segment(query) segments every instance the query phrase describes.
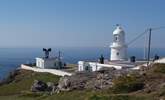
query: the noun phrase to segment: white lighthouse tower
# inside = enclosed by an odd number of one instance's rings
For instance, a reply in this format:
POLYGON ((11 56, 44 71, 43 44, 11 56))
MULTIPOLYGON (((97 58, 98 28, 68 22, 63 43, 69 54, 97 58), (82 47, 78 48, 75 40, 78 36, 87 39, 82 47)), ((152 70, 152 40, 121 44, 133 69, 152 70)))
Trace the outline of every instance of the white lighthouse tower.
POLYGON ((127 60, 127 45, 125 43, 125 33, 123 29, 122 30, 121 26, 117 25, 116 29, 113 31, 113 42, 110 46, 111 50, 110 60, 113 60, 111 61, 116 60, 127 60))

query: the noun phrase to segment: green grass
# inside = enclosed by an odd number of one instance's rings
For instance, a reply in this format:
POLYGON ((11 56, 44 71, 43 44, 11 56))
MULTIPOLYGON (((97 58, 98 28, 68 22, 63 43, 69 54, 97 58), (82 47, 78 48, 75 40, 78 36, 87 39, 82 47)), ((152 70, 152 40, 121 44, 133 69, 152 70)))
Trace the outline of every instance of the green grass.
POLYGON ((140 95, 128 95, 118 94, 120 95, 115 95, 101 96, 93 95, 93 96, 88 99, 90 100, 156 100, 152 97, 154 96, 140 95))
POLYGON ((153 67, 154 65, 153 72, 158 73, 165 74, 165 64, 154 64, 153 67))
POLYGON ((136 75, 132 75, 130 76, 122 76, 114 80, 113 81, 114 85, 113 86, 113 91, 116 93, 127 93, 132 92, 143 89, 144 85, 143 81, 135 76, 136 75))
POLYGON ((20 74, 16 76, 14 81, 8 84, 7 84, 0 86, 0 96, 8 95, 12 95, 19 94, 22 92, 31 90, 30 89, 32 84, 33 84, 34 80, 41 80, 45 82, 48 82, 49 81, 57 83, 59 79, 59 76, 57 76, 47 73, 37 73, 30 71, 25 71, 21 70, 23 71, 18 72, 22 74, 20 74))
POLYGON ((75 90, 77 91, 65 92, 64 92, 57 94, 50 95, 46 94, 35 94, 35 93, 24 95, 18 95, 4 96, 0 96, 0 100, 2 99, 3 100, 157 100, 151 95, 139 95, 123 94, 110 94, 102 92, 102 93, 98 91, 90 91, 82 90, 84 91, 79 91, 75 90))

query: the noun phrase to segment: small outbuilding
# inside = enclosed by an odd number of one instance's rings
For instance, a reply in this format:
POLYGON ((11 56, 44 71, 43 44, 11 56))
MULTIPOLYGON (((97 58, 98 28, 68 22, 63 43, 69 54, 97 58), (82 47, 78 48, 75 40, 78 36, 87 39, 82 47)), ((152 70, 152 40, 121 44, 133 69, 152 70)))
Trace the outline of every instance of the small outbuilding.
POLYGON ((36 67, 47 69, 60 69, 64 67, 65 65, 66 64, 62 62, 60 55, 60 54, 59 52, 59 57, 49 57, 49 52, 51 52, 51 48, 45 49, 47 48, 43 48, 44 54, 45 52, 45 57, 40 57, 36 58, 36 67))
POLYGON ((60 69, 64 67, 64 64, 60 59, 56 58, 36 58, 36 66, 40 68, 51 69, 60 69))

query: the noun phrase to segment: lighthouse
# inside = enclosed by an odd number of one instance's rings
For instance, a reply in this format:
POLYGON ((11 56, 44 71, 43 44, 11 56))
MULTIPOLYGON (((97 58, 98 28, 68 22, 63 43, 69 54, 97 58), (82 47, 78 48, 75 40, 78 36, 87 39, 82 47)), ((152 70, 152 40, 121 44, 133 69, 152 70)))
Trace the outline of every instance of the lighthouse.
POLYGON ((121 26, 117 25, 115 30, 113 32, 113 41, 111 45, 110 44, 111 51, 110 60, 113 61, 123 60, 127 60, 127 46, 125 42, 125 33, 121 26))

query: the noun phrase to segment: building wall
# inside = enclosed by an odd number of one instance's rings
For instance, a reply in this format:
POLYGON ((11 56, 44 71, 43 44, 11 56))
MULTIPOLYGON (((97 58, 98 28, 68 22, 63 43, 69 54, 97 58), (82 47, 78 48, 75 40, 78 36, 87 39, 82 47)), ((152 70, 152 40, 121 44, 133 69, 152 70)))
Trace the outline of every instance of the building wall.
POLYGON ((36 66, 40 68, 44 68, 44 60, 39 58, 36 58, 36 66))
POLYGON ((59 60, 55 58, 51 59, 53 58, 48 59, 38 58, 36 58, 36 66, 40 68, 53 69, 51 68, 57 69, 61 69, 59 68, 64 67, 64 63, 63 63, 59 60), (60 65, 60 63, 61 63, 61 64, 60 65))
POLYGON ((165 63, 165 58, 160 58, 162 59, 159 59, 153 62, 158 63, 165 63))
POLYGON ((113 37, 113 42, 115 42, 121 45, 126 45, 124 44, 125 42, 125 33, 121 33, 119 34, 115 34, 113 37))
POLYGON ((91 62, 79 61, 78 64, 78 71, 97 71, 104 67, 110 67, 108 68, 112 67, 118 69, 122 69, 122 66, 113 65, 107 64, 102 64, 95 62, 91 62), (88 68, 87 69, 87 67, 88 67, 88 68))
POLYGON ((44 64, 44 68, 48 68, 47 69, 51 68, 55 68, 55 64, 54 66, 55 62, 55 60, 45 60, 44 64))
POLYGON ((85 67, 84 63, 86 62, 82 61, 79 61, 78 64, 78 71, 83 71, 84 69, 84 65, 85 67))
POLYGON ((125 43, 125 33, 123 29, 119 26, 117 26, 113 33, 113 39, 114 37, 112 44, 110 45, 111 51, 110 60, 127 60, 127 45, 125 43))
POLYGON ((110 60, 126 60, 127 58, 127 54, 126 50, 127 52, 126 47, 122 47, 124 48, 111 48, 111 51, 110 60))

